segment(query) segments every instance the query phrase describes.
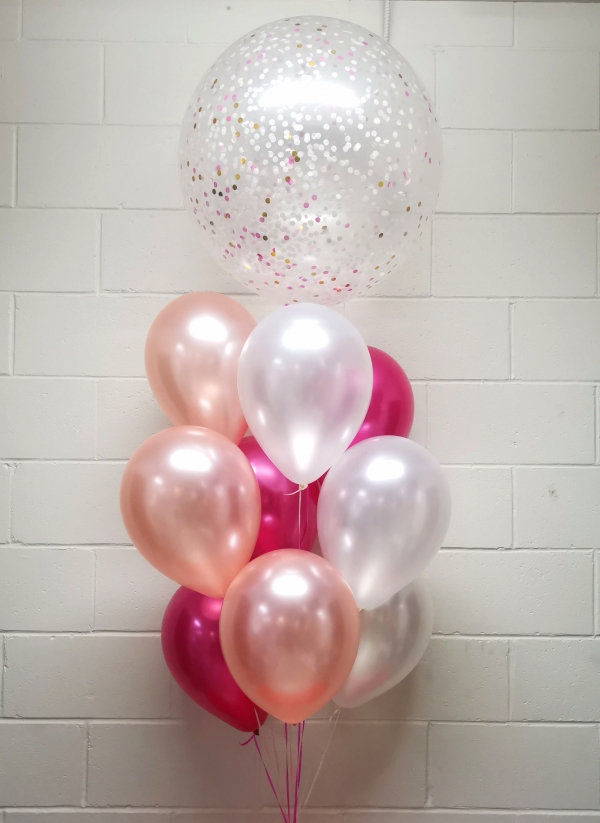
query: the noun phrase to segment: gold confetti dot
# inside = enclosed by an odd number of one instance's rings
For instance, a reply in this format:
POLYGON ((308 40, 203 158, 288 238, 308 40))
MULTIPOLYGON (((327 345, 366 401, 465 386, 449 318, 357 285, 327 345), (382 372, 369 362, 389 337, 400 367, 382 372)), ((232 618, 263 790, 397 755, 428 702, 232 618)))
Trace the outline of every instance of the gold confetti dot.
POLYGON ((221 176, 221 170, 217 170, 217 176, 221 176))
POLYGON ((295 156, 294 159, 295 162, 300 162, 300 158, 297 156, 295 156))
POLYGON ((382 187, 383 186, 383 182, 381 181, 378 182, 378 187, 382 187))
POLYGON ((256 123, 254 123, 253 127, 254 129, 258 129, 259 127, 260 126, 256 123))
POLYGON ((324 281, 322 280, 318 282, 320 283, 318 284, 324 284, 324 281))
POLYGON ((382 238, 383 237, 383 233, 379 233, 379 238, 382 238))
POLYGON ((285 262, 287 264, 291 263, 290 262, 290 259, 287 259, 286 257, 285 262))
POLYGON ((336 281, 336 277, 332 277, 331 280, 332 281, 336 281))
POLYGON ((331 54, 335 54, 337 53, 335 49, 332 49, 331 52, 331 54))
POLYGON ((263 234, 263 239, 264 241, 268 240, 268 236, 264 235, 263 234))
POLYGON ((239 180, 240 179, 240 175, 238 174, 236 174, 235 177, 236 180, 239 180))
POLYGON ((241 157, 240 162, 243 166, 246 162, 246 159, 245 158, 242 158, 241 157))
POLYGON ((409 206, 407 206, 406 209, 407 212, 409 212, 411 207, 409 206))
POLYGON ((239 117, 241 118, 238 118, 238 123, 242 123, 243 122, 243 118, 239 117))
POLYGON ((237 190, 237 185, 235 184, 233 184, 232 188, 233 190, 237 190))
POLYGON ((275 284, 279 285, 279 281, 274 281, 275 284))
POLYGON ((420 200, 418 203, 419 208, 420 207, 422 203, 421 202, 420 200))
POLYGON ((270 204, 271 200, 270 202, 270 198, 266 197, 268 198, 265 198, 265 202, 268 204, 270 204))
POLYGON ((297 44, 297 48, 302 48, 302 44, 297 44))
POLYGON ((237 102, 234 103, 234 108, 238 108, 239 107, 239 103, 237 102))
POLYGON ((240 133, 241 132, 237 131, 236 130, 235 135, 238 139, 240 137, 240 133))
POLYGON ((198 124, 194 123, 193 128, 196 129, 197 125, 198 124))
POLYGON ((315 64, 314 61, 308 61, 308 66, 313 67, 314 67, 315 64))
POLYGON ((262 215, 262 217, 267 217, 267 212, 263 212, 262 215))

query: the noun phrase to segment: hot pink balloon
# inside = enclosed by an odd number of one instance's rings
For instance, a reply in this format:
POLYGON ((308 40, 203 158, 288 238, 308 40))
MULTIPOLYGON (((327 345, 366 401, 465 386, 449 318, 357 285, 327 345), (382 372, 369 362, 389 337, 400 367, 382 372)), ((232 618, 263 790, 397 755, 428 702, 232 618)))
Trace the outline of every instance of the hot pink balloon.
POLYGON ((267 456, 254 437, 244 437, 237 447, 245 454, 255 474, 259 486, 261 502, 261 516, 258 536, 252 559, 271 551, 292 547, 310 551, 316 536, 316 504, 318 497, 318 488, 316 482, 298 494, 298 486, 287 479, 276 467, 267 456), (299 521, 301 538, 299 541, 299 521))
POLYGON ((364 420, 351 445, 376 436, 387 435, 408 437, 412 426, 414 415, 414 398, 410 383, 404 371, 392 357, 383 351, 373 347, 368 347, 373 367, 373 388, 370 404, 364 420))
POLYGON ((219 621, 223 601, 209 597, 182 587, 173 596, 166 609, 162 623, 161 638, 163 653, 168 667, 176 682, 187 695, 204 709, 235 728, 245 732, 255 731, 266 719, 267 713, 250 701, 234 680, 230 673, 222 653, 219 632, 219 621))

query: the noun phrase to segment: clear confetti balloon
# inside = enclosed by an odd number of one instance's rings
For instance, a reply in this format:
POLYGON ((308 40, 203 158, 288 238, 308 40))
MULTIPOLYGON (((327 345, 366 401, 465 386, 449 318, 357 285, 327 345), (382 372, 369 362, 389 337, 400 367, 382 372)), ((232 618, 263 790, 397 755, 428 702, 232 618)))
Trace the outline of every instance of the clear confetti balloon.
POLYGON ((384 274, 402 273, 402 264, 423 233, 436 203, 441 171, 441 135, 428 94, 404 58, 380 37, 350 22, 324 17, 300 16, 263 25, 228 48, 211 67, 195 91, 183 123, 180 144, 180 167, 184 199, 214 257, 231 275, 256 293, 289 303, 297 300, 332 304, 368 292, 384 274))

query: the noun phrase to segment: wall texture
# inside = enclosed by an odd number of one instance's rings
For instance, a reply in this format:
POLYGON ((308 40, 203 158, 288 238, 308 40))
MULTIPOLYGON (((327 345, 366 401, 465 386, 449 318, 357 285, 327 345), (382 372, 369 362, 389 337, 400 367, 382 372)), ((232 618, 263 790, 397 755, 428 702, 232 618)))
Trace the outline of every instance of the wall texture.
MULTIPOLYGON (((340 720, 305 823, 478 823, 482 820, 580 823, 600 817, 600 623, 597 606, 600 540, 598 218, 600 210, 600 4, 477 2, 392 2, 392 38, 435 93, 445 139, 445 179, 431 238, 413 262, 373 298, 350 301, 345 312, 369 341, 396 356, 414 382, 418 412, 413 435, 445 464, 454 494, 454 515, 446 546, 429 572, 437 607, 435 636, 419 669, 394 692, 340 720)), ((237 745, 240 737, 190 705, 171 684, 160 655, 158 628, 172 585, 147 566, 129 545, 116 507, 120 475, 131 450, 166 423, 149 394, 143 374, 142 347, 150 321, 173 295, 189 290, 242 291, 205 258, 181 205, 176 169, 178 125, 195 82, 225 45, 257 24, 293 13, 316 11, 349 18, 381 32, 383 4, 377 0, 0 0, 0 662, 0 823, 249 823, 278 819, 260 808, 271 802, 252 752, 237 745)), ((316 753, 328 728, 318 721, 307 732, 316 753)), ((271 309, 250 295, 239 298, 259 317, 271 309)))

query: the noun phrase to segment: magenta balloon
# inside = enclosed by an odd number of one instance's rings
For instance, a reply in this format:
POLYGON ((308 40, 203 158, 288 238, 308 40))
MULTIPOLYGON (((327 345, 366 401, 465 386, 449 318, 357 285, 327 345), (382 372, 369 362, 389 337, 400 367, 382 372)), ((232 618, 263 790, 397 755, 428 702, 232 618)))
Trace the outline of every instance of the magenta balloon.
POLYGON ((301 492, 301 508, 299 517, 298 485, 285 478, 267 456, 254 437, 249 436, 242 439, 237 447, 244 453, 254 472, 259 485, 261 504, 261 513, 259 531, 252 559, 271 551, 293 547, 308 551, 312 548, 316 535, 316 507, 319 489, 316 482, 301 492), (301 539, 299 542, 299 518, 301 539))
POLYGON ((414 415, 414 398, 410 383, 404 371, 392 357, 383 351, 373 347, 368 347, 373 367, 373 388, 370 404, 364 420, 351 445, 376 436, 387 435, 409 437, 414 415))
POLYGON ((222 600, 209 597, 181 586, 168 604, 162 623, 161 638, 163 653, 168 667, 176 682, 188 696, 204 709, 240 731, 249 732, 255 731, 265 721, 267 714, 247 697, 234 680, 227 666, 221 648, 219 629, 222 600))

